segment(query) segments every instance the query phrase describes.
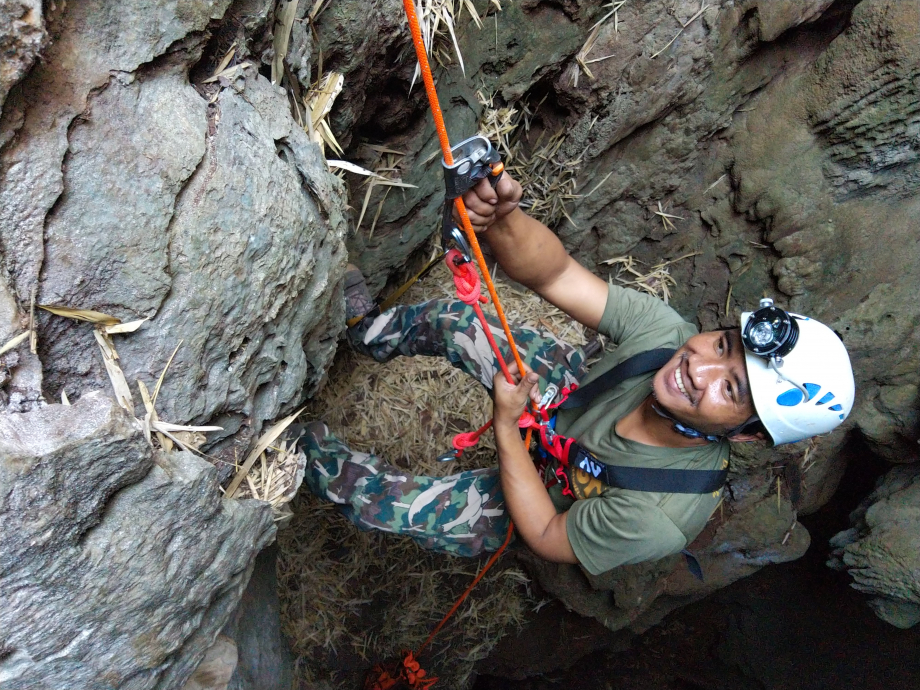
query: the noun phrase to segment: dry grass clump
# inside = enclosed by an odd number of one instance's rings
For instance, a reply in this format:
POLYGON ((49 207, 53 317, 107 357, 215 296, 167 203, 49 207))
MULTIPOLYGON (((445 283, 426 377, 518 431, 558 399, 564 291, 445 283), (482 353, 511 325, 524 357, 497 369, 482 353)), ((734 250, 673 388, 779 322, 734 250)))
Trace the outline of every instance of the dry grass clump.
POLYGON ((508 172, 522 185, 524 192, 520 205, 528 214, 548 226, 553 228, 564 216, 575 226, 565 207, 570 202, 582 197, 575 193, 577 177, 583 163, 584 153, 574 158, 564 156, 560 151, 565 141, 565 131, 561 130, 554 135, 548 136, 542 131, 532 144, 528 139, 535 110, 541 105, 531 109, 524 103, 495 108, 494 95, 486 97, 481 91, 477 95, 483 107, 478 130, 490 140, 502 155, 508 172))
POLYGON ((669 266, 674 263, 700 254, 702 252, 693 252, 668 261, 660 262, 644 271, 638 268, 645 264, 631 256, 622 256, 612 258, 599 263, 606 265, 618 267, 616 275, 610 277, 621 284, 647 293, 663 300, 665 304, 669 304, 670 288, 676 286, 676 282, 669 272, 669 266))
MULTIPOLYGON (((327 681, 340 688, 355 688, 366 669, 407 649, 417 648, 470 582, 485 561, 452 557, 422 550, 410 538, 359 530, 338 512, 335 506, 302 490, 293 505, 295 514, 290 528, 279 532, 280 556, 278 569, 284 626, 298 657, 298 675, 303 682, 327 681)), ((310 402, 303 418, 323 419, 340 439, 356 450, 374 453, 416 474, 446 475, 470 468, 495 464, 491 432, 484 435, 477 449, 467 450, 459 461, 438 464, 434 458, 449 448, 452 434, 477 427, 491 416, 491 401, 478 383, 439 358, 398 358, 384 365, 342 348, 323 391, 310 402)), ((501 637, 520 624, 527 610, 535 606, 526 576, 504 557, 484 578, 423 656, 423 666, 441 679, 439 687, 466 688, 475 662, 487 656, 501 637)), ((572 343, 585 343, 585 329, 536 297, 499 280, 496 286, 510 321, 538 327, 572 343)), ((415 303, 429 298, 454 296, 450 275, 442 263, 409 291, 402 302, 415 303)))
POLYGON ((251 498, 268 502, 271 506, 275 521, 284 524, 288 523, 294 516, 289 504, 296 494, 302 482, 306 465, 306 457, 304 453, 297 450, 293 439, 284 439, 259 454, 258 461, 245 476, 245 480, 235 492, 233 498, 251 498))
POLYGON ((567 203, 578 199, 582 196, 575 193, 577 176, 583 162, 583 154, 573 158, 566 157, 559 152, 565 140, 565 131, 561 130, 553 135, 546 138, 542 132, 536 142, 529 150, 519 145, 513 165, 508 166, 509 173, 521 183, 525 191, 520 206, 536 219, 552 228, 564 217, 574 226, 576 225, 569 215, 566 208, 567 203))

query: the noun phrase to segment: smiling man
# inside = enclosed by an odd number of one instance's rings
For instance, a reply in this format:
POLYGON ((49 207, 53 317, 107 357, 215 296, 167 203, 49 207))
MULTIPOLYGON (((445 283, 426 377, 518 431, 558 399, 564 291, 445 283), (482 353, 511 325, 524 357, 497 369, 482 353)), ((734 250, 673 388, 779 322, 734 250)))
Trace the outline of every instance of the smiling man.
MULTIPOLYGON (((853 405, 854 385, 848 356, 839 338, 823 324, 780 310, 764 299, 756 312, 743 314, 738 329, 702 333, 654 296, 608 284, 572 259, 552 231, 520 210, 521 185, 505 175, 494 191, 485 180, 463 197, 471 220, 506 273, 581 323, 607 336, 617 347, 586 372, 583 351, 529 329, 516 329, 515 338, 528 371, 509 384, 499 371, 481 327, 466 304, 439 300, 374 315, 361 273, 352 268, 346 277, 346 310, 358 322, 348 333, 354 347, 382 362, 398 355, 444 356, 492 390, 499 465, 439 479, 408 475, 373 455, 355 453, 334 438, 323 425, 310 425, 301 443, 312 463, 307 480, 314 492, 338 503, 357 525, 410 535, 425 547, 466 556, 498 548, 511 516, 519 537, 536 553, 549 561, 579 563, 593 575, 621 565, 655 559, 681 551, 700 533, 719 501, 732 442, 791 442, 831 430, 843 420, 853 405), (581 388, 558 408, 553 432, 572 440, 566 454, 547 452, 541 475, 522 441, 518 420, 528 400, 539 402, 550 384, 560 389, 577 382, 581 388)), ((508 351, 500 326, 489 329, 508 351)))

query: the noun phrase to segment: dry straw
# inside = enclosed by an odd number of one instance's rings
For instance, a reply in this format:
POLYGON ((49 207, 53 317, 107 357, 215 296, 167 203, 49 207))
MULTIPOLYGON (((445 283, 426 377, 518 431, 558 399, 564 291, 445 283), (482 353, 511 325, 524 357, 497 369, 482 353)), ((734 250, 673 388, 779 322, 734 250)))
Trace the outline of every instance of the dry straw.
POLYGON ((670 288, 676 286, 676 282, 669 272, 669 266, 680 261, 700 254, 700 251, 686 254, 675 259, 657 263, 645 272, 638 267, 644 265, 641 261, 627 255, 616 257, 600 262, 600 264, 617 267, 617 274, 611 278, 622 284, 650 294, 661 299, 668 305, 670 297, 670 288))
POLYGON ((565 141, 565 131, 561 130, 554 135, 548 136, 542 131, 533 143, 528 140, 534 114, 542 102, 532 109, 525 103, 518 103, 513 106, 495 107, 495 95, 486 96, 479 91, 477 95, 483 107, 478 130, 490 140, 503 155, 508 173, 521 183, 524 193, 520 206, 536 219, 552 228, 564 218, 576 225, 568 213, 567 204, 583 197, 576 193, 576 181, 584 159, 584 152, 572 158, 561 151, 565 141))

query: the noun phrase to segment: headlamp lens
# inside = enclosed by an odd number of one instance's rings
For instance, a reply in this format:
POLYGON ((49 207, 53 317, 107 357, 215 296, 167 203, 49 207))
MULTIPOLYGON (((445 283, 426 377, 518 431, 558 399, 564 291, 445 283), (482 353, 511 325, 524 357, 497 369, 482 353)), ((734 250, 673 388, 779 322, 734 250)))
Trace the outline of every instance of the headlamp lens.
POLYGON ((753 326, 750 332, 750 337, 753 343, 759 347, 765 346, 771 343, 774 338, 774 330, 772 326, 769 322, 760 322, 753 326))
POLYGON ((742 332, 742 340, 745 348, 752 353, 766 358, 783 357, 791 351, 795 345, 799 334, 799 328, 794 317, 783 310, 771 305, 759 309, 752 314, 742 332))

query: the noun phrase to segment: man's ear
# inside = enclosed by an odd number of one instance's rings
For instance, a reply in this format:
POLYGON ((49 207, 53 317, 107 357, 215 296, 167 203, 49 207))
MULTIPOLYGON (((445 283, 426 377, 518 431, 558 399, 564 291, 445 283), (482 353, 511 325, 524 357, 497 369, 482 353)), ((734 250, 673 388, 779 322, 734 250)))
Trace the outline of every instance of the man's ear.
POLYGON ((747 443, 755 441, 766 441, 766 435, 762 432, 757 432, 755 433, 737 433, 728 437, 728 440, 732 442, 743 443, 747 443))

